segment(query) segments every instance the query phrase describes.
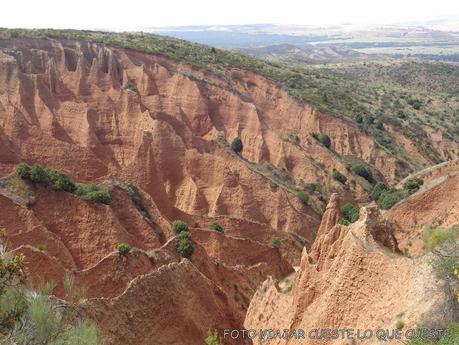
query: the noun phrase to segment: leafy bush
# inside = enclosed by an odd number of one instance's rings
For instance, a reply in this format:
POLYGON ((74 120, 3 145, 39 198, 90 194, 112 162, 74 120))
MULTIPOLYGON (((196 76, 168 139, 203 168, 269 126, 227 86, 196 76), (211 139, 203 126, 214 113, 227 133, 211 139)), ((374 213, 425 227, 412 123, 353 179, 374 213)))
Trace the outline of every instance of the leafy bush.
POLYGON ((376 125, 376 128, 379 130, 384 130, 384 125, 382 121, 378 121, 376 125))
POLYGON ((231 148, 234 152, 238 153, 242 151, 243 149, 243 145, 242 140, 238 137, 237 137, 232 141, 231 146, 231 148))
POLYGON ((452 227, 448 228, 438 227, 427 227, 424 231, 423 237, 424 243, 424 247, 426 251, 431 251, 436 247, 441 245, 445 243, 454 243, 459 236, 459 227, 452 227))
POLYGON ((279 238, 275 236, 272 236, 269 242, 269 246, 272 248, 279 248, 281 244, 281 242, 279 238))
POLYGON ((217 330, 213 330, 215 331, 208 331, 207 335, 205 339, 205 344, 208 345, 222 345, 223 343, 221 339, 218 334, 217 330))
POLYGON ((183 231, 178 234, 177 239, 176 247, 181 256, 185 258, 191 258, 192 255, 194 251, 194 248, 193 243, 191 239, 191 235, 189 231, 183 231))
POLYGON ((28 164, 24 163, 20 163, 17 167, 16 169, 16 173, 19 177, 23 179, 30 180, 30 176, 31 168, 28 164))
POLYGON ((74 193, 79 196, 83 199, 89 201, 106 204, 109 205, 111 202, 111 197, 107 191, 95 185, 90 185, 78 184, 74 193))
POLYGON ((337 170, 335 169, 333 169, 333 178, 339 182, 343 184, 345 184, 347 180, 347 177, 345 176, 337 170))
POLYGON ((389 190, 389 189, 387 185, 381 182, 377 182, 374 187, 371 193, 371 196, 373 200, 377 201, 380 197, 382 193, 389 190))
MULTIPOLYGON (((11 258, 4 254, 0 253, 0 343, 7 344, 77 345, 100 345, 103 341, 99 332, 94 325, 82 321, 76 322, 73 312, 74 308, 73 303, 79 301, 72 298, 66 309, 65 317, 53 306, 49 302, 48 295, 52 288, 52 284, 43 284, 38 291, 31 293, 25 289, 26 277, 25 256, 15 256, 11 258)), ((67 294, 66 299, 69 295, 68 289, 69 285, 64 282, 67 294)))
POLYGON ((449 325, 449 326, 445 336, 438 340, 434 340, 427 337, 423 338, 424 337, 414 337, 407 340, 407 345, 455 345, 459 344, 459 323, 453 323, 449 325))
POLYGON ((214 230, 223 234, 224 233, 224 229, 223 228, 218 222, 213 222, 209 227, 209 229, 214 230))
POLYGON ((130 252, 131 248, 128 244, 124 243, 122 243, 117 246, 119 254, 124 256, 128 254, 130 252))
POLYGON ((418 191, 423 184, 424 182, 422 179, 418 178, 411 178, 407 180, 403 185, 404 190, 410 195, 413 194, 418 191))
POLYGON ((138 90, 134 83, 130 81, 128 81, 125 87, 126 90, 137 93, 138 91, 138 90))
POLYGON ((322 145, 328 148, 330 148, 331 144, 331 140, 329 136, 325 134, 313 134, 313 137, 317 139, 322 145))
POLYGON ((188 232, 189 230, 189 228, 186 222, 179 220, 175 220, 172 225, 172 227, 174 231, 177 235, 181 233, 182 232, 188 232))
POLYGON ((95 185, 76 184, 66 173, 52 168, 44 168, 38 165, 29 166, 25 163, 20 163, 16 169, 17 176, 35 183, 45 184, 56 191, 63 191, 76 194, 85 200, 107 204, 111 204, 111 197, 107 191, 95 185))
POLYGON ((351 224, 347 219, 341 219, 339 222, 340 225, 347 226, 351 224))
POLYGON ((305 205, 308 205, 309 201, 309 194, 303 191, 299 191, 297 194, 298 199, 305 205))
POLYGON ((64 191, 72 193, 76 190, 76 184, 70 179, 68 175, 62 172, 55 169, 50 168, 46 168, 45 171, 47 183, 53 190, 58 191, 64 191))
POLYGON ((357 165, 353 165, 351 169, 354 173, 364 178, 369 182, 372 183, 374 182, 372 172, 370 168, 362 164, 355 164, 357 165))
POLYGON ((400 330, 404 328, 405 327, 405 323, 401 320, 398 320, 395 325, 396 329, 400 330))
POLYGON ((392 190, 385 191, 381 193, 377 201, 377 204, 380 209, 387 210, 391 208, 401 200, 405 197, 405 194, 401 191, 394 189, 390 189, 392 190))
POLYGON ((422 104, 422 102, 420 100, 416 99, 410 99, 406 102, 409 104, 415 109, 418 110, 421 108, 422 104))
POLYGON ((350 203, 347 203, 342 206, 341 210, 343 214, 343 219, 349 222, 349 223, 353 223, 357 221, 359 219, 360 213, 360 208, 350 203))
POLYGON ((320 188, 320 184, 316 183, 305 183, 304 188, 304 190, 311 192, 311 193, 314 192, 320 188))

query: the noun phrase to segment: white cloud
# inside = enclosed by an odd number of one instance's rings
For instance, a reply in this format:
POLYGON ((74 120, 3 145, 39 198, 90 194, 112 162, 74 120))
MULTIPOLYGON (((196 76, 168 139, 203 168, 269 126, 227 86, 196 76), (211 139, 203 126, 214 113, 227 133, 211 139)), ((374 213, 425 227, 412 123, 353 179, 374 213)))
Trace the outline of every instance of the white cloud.
POLYGON ((316 0, 312 1, 290 0, 273 1, 265 0, 229 0, 225 1, 209 0, 156 0, 106 1, 90 0, 68 1, 38 0, 4 0, 0 10, 0 27, 29 27, 78 28, 136 28, 148 26, 190 25, 209 24, 237 24, 268 23, 291 24, 332 24, 349 23, 366 24, 373 23, 382 24, 421 19, 446 15, 459 15, 459 1, 449 0, 372 0, 316 0))

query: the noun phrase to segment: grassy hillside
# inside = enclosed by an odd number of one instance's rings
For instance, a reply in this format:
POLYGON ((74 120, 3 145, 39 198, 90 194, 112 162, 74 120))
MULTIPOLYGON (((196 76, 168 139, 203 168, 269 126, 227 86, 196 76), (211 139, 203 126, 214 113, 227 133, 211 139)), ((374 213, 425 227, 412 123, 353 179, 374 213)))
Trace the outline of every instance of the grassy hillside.
POLYGON ((376 67, 365 65, 343 68, 338 65, 314 65, 267 61, 177 39, 142 33, 112 33, 89 31, 65 30, 48 30, 0 29, 0 39, 25 37, 42 38, 62 38, 91 41, 158 54, 182 61, 211 73, 225 80, 230 81, 225 69, 229 67, 245 69, 258 73, 278 83, 300 102, 310 103, 320 110, 351 119, 359 123, 362 130, 373 135, 378 143, 404 160, 409 160, 394 137, 384 130, 384 124, 389 124, 402 131, 418 144, 425 156, 435 163, 442 161, 439 153, 430 145, 422 126, 427 125, 439 129, 450 138, 459 141, 459 97, 457 92, 458 78, 457 67, 426 64, 421 65, 424 84, 419 88, 418 65, 401 65, 393 67, 376 67))

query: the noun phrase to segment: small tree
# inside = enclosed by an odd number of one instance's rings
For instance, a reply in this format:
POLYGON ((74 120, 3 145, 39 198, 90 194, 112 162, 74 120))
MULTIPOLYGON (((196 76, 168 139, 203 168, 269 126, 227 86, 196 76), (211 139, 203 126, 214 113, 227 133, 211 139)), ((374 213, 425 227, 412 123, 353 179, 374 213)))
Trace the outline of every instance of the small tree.
POLYGON ((176 234, 180 234, 182 232, 188 232, 189 230, 189 228, 186 222, 179 220, 175 220, 172 225, 172 227, 174 231, 176 234))
POLYGON ((324 146, 328 148, 330 148, 331 144, 331 140, 329 136, 325 134, 319 134, 317 137, 320 143, 324 146))
POLYGON ((279 238, 275 236, 272 236, 269 242, 269 246, 272 248, 274 248, 278 249, 280 247, 281 243, 281 242, 279 238))
POLYGON ((223 234, 224 233, 224 229, 223 228, 218 222, 213 222, 209 227, 209 229, 214 230, 223 234))
POLYGON ((182 257, 190 259, 194 251, 194 248, 193 243, 191 239, 191 235, 189 231, 183 231, 178 234, 176 246, 177 250, 182 257))
POLYGON ((355 164, 357 165, 353 165, 352 168, 351 168, 354 173, 364 178, 369 182, 372 183, 374 182, 371 169, 368 167, 362 164, 355 164))
POLYGON ((380 197, 382 193, 389 190, 388 186, 385 184, 381 182, 377 182, 374 187, 371 193, 371 195, 372 199, 376 201, 379 200, 380 197))
POLYGON ((335 169, 333 169, 333 178, 339 182, 343 184, 345 184, 347 180, 347 177, 345 176, 337 170, 335 169))
POLYGON ((342 206, 341 210, 343 214, 343 219, 349 222, 349 223, 353 223, 357 221, 359 218, 360 213, 360 209, 359 207, 349 203, 347 203, 342 206))
POLYGON ((380 196, 377 201, 378 207, 381 209, 386 210, 391 208, 402 199, 405 197, 405 194, 401 191, 393 189, 386 191, 382 192, 380 196))
POLYGON ((418 191, 423 184, 424 182, 422 179, 418 178, 411 178, 407 180, 403 185, 404 190, 410 195, 413 194, 418 191))
POLYGON ((205 344, 208 345, 221 345, 223 344, 221 339, 218 334, 217 330, 211 331, 209 330, 205 339, 205 344))
POLYGON ((238 137, 237 137, 232 141, 231 145, 231 149, 236 153, 238 153, 242 152, 243 148, 243 144, 241 139, 238 137))
POLYGON ((117 246, 119 254, 125 256, 130 252, 131 248, 128 244, 124 243, 122 243, 117 246))
POLYGON ((303 191, 299 191, 297 194, 298 199, 305 205, 308 205, 309 201, 309 194, 303 191))

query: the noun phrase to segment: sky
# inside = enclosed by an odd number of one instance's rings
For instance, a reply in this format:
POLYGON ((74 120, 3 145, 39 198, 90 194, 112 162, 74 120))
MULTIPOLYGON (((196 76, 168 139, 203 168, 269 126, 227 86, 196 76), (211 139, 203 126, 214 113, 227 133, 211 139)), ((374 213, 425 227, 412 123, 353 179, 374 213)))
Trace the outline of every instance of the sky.
POLYGON ((0 9, 0 27, 98 29, 102 28, 111 29, 121 28, 132 29, 146 27, 189 25, 214 25, 272 23, 277 24, 324 25, 349 23, 356 24, 387 24, 420 20, 443 16, 455 16, 459 18, 459 0, 293 0, 265 1, 255 0, 227 0, 223 1, 213 0, 126 0, 122 1, 90 0, 62 1, 50 0, 3 0, 0 9))

